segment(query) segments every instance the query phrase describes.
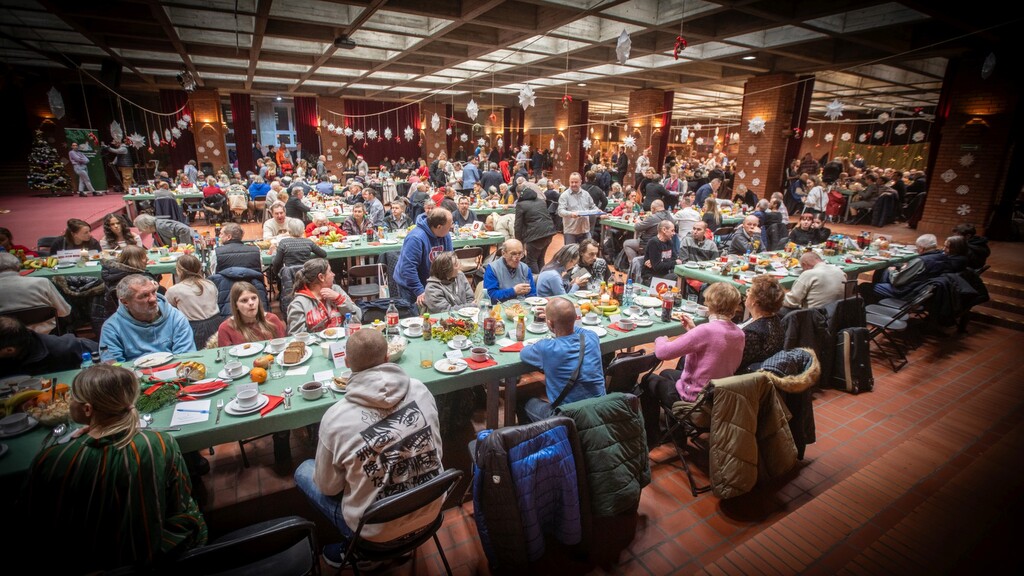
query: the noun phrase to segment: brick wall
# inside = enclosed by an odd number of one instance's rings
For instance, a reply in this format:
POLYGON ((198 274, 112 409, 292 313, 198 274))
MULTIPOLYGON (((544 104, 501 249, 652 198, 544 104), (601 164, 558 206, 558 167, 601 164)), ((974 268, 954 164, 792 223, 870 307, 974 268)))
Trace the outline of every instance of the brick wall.
POLYGON ((197 162, 201 166, 205 163, 213 164, 214 172, 229 164, 225 140, 227 129, 224 125, 221 110, 219 92, 215 89, 202 89, 192 92, 189 96, 189 101, 193 114, 193 125, 191 132, 195 139, 197 162))
MULTIPOLYGON (((624 176, 623 183, 635 184, 633 176, 635 172, 636 159, 643 150, 650 148, 648 158, 653 166, 657 161, 657 152, 660 146, 663 135, 667 133, 667 129, 659 126, 664 108, 664 91, 656 89, 643 89, 630 92, 627 126, 619 131, 619 143, 627 136, 633 136, 636 140, 636 150, 626 150, 629 159, 629 174, 624 176)), ((655 166, 655 170, 660 170, 660 166, 655 166)))
MULTIPOLYGON (((347 138, 344 134, 338 135, 334 133, 328 132, 326 128, 322 128, 321 133, 322 154, 327 157, 328 169, 342 180, 346 157, 349 151, 347 138)), ((320 110, 321 118, 331 124, 344 126, 344 116, 331 114, 328 110, 340 114, 344 113, 344 103, 342 98, 334 97, 318 96, 318 109, 320 110)), ((353 149, 352 154, 353 160, 357 153, 353 149)))
POLYGON ((446 114, 446 106, 442 103, 429 103, 425 102, 420 104, 420 112, 423 128, 420 132, 422 137, 421 156, 427 161, 428 165, 438 158, 440 151, 448 154, 446 129, 448 125, 446 114), (438 130, 434 131, 431 126, 431 118, 436 113, 441 121, 438 130))
POLYGON ((740 140, 736 157, 736 174, 733 193, 739 192, 741 186, 753 190, 758 197, 770 197, 771 193, 781 190, 785 166, 785 155, 788 139, 780 135, 791 125, 796 96, 796 77, 788 74, 778 74, 751 78, 746 82, 740 126, 740 140), (748 129, 748 121, 759 116, 766 121, 764 132, 754 135, 748 129))

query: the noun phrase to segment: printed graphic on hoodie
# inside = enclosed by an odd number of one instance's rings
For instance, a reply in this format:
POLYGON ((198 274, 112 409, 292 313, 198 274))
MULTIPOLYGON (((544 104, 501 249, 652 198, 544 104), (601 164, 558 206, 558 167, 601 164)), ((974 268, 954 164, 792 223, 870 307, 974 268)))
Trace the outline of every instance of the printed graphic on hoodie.
POLYGON ((357 454, 367 478, 379 489, 377 499, 384 498, 407 490, 423 483, 438 475, 441 465, 427 420, 416 403, 412 402, 386 416, 360 432, 365 444, 357 454))

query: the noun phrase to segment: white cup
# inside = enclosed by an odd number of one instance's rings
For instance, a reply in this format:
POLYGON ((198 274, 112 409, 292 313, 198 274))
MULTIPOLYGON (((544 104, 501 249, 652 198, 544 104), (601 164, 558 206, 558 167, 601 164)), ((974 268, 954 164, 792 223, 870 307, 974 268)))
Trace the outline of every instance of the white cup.
POLYGON ((484 347, 475 347, 471 349, 471 358, 476 361, 481 362, 485 362, 488 358, 488 349, 484 347))
POLYGON ((323 385, 319 382, 311 381, 303 384, 300 388, 300 392, 303 398, 307 400, 316 400, 322 397, 324 390, 323 385))
POLYGON ((457 335, 452 337, 451 341, 454 346, 461 348, 465 346, 468 341, 467 337, 463 335, 457 335))
POLYGON ((236 398, 236 402, 239 407, 245 409, 250 408, 256 405, 259 395, 259 391, 254 389, 244 390, 237 393, 236 398))
POLYGON ((588 312, 585 317, 587 322, 592 324, 596 324, 599 320, 599 317, 597 313, 593 312, 588 312))
POLYGON ((415 324, 409 326, 406 330, 408 335, 412 337, 417 337, 422 336, 424 330, 422 324, 415 324))
POLYGON ((269 341, 268 346, 270 352, 275 353, 279 352, 285 348, 287 342, 285 338, 277 338, 269 341))
POLYGON ((0 420, 0 430, 4 433, 14 433, 20 431, 26 427, 28 422, 28 414, 23 412, 17 412, 6 417, 0 420))
POLYGON ((228 375, 232 376, 236 376, 241 374, 244 369, 244 367, 241 362, 234 360, 225 363, 225 371, 228 375))
POLYGON ((301 342, 307 344, 311 341, 312 337, 309 333, 301 332, 294 335, 295 341, 301 342))
POLYGON ((330 343, 326 342, 320 344, 321 349, 324 357, 329 359, 331 357, 330 350, 330 343))

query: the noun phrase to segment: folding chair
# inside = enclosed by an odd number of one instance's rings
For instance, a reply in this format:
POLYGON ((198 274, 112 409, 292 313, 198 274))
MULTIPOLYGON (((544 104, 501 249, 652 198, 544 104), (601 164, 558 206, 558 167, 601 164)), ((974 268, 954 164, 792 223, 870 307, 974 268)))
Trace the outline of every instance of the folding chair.
POLYGON ((680 401, 674 403, 671 412, 665 414, 668 431, 664 439, 671 441, 680 460, 681 465, 687 476, 693 497, 712 489, 711 483, 705 486, 698 486, 694 478, 685 454, 690 451, 690 445, 708 454, 709 442, 701 437, 710 434, 711 414, 714 384, 709 383, 694 402, 680 401))
POLYGON ((716 230, 715 230, 713 239, 720 249, 727 244, 735 230, 735 226, 721 226, 716 230))
POLYGON ((298 516, 288 516, 251 525, 229 533, 206 545, 191 550, 160 570, 161 574, 187 574, 194 576, 221 574, 242 574, 258 572, 262 575, 277 576, 304 574, 321 574, 315 523, 298 516))
POLYGON ((897 333, 904 333, 907 329, 911 315, 914 311, 923 309, 924 305, 933 295, 935 288, 929 285, 924 288, 911 300, 905 303, 902 307, 895 309, 880 305, 872 305, 867 307, 866 321, 869 328, 869 336, 889 362, 894 372, 898 372, 909 362, 904 347, 899 344, 893 335, 897 333), (898 366, 893 357, 881 342, 883 336, 892 350, 900 361, 898 366))
POLYGON ((479 270, 483 255, 483 249, 480 247, 469 247, 453 250, 460 262, 460 271, 465 275, 471 286, 474 284, 477 270, 479 270))
POLYGON ((661 362, 653 353, 648 354, 638 351, 619 353, 604 370, 606 381, 606 393, 619 392, 637 394, 634 390, 639 380, 653 372, 661 362))
POLYGON ((355 300, 368 300, 377 299, 380 294, 380 287, 379 280, 380 270, 378 264, 353 266, 348 269, 348 282, 347 293, 355 300), (360 282, 366 279, 372 279, 372 282, 360 282))
POLYGON ((64 327, 61 320, 57 315, 56 309, 51 306, 36 306, 0 312, 0 316, 5 316, 12 317, 20 321, 24 325, 29 326, 45 322, 51 319, 56 319, 56 325, 53 334, 60 335, 64 333, 64 327))

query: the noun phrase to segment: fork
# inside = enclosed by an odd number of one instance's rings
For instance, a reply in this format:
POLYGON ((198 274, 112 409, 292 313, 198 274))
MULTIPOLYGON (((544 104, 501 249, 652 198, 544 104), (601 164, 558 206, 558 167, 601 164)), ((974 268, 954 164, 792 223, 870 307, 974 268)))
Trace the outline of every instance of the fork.
POLYGON ((219 424, 220 416, 221 418, 221 413, 224 407, 224 399, 219 399, 216 406, 217 411, 217 415, 215 421, 215 425, 219 424))

